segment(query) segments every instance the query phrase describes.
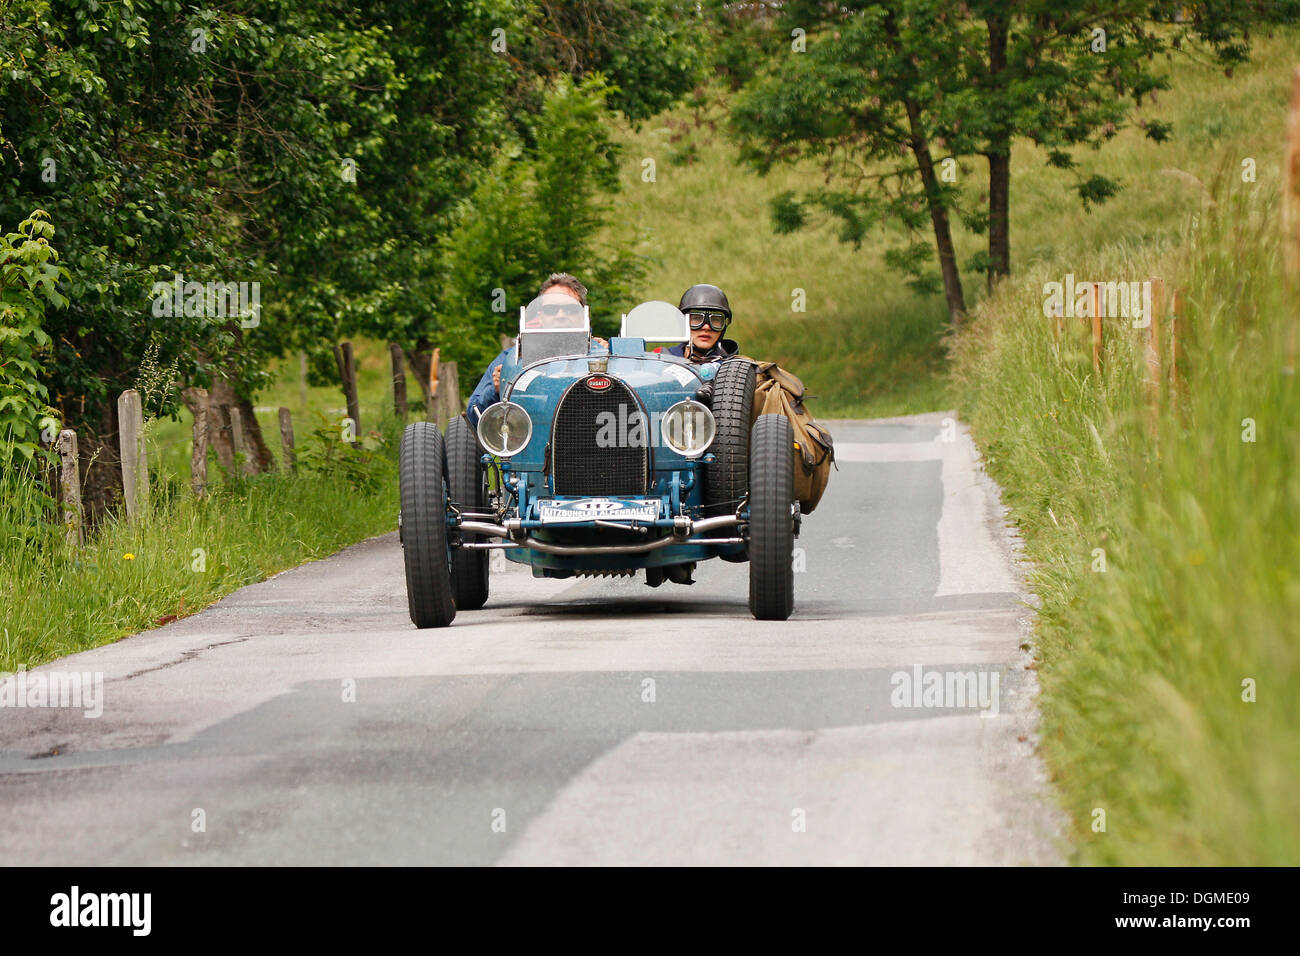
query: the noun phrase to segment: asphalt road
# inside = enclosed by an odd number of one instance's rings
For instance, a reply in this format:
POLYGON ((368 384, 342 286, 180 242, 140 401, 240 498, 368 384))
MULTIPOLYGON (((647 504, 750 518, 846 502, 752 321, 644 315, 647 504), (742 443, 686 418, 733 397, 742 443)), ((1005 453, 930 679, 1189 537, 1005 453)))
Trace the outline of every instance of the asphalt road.
POLYGON ((551 581, 495 564, 488 607, 460 614, 448 630, 417 632, 408 622, 400 547, 393 533, 234 593, 202 614, 32 671, 103 673, 103 714, 95 719, 74 708, 0 708, 0 861, 10 864, 1046 864, 1062 862, 1061 821, 1035 752, 1035 686, 1026 647, 1031 613, 993 485, 980 471, 970 439, 943 414, 832 424, 841 468, 796 543, 796 611, 788 622, 755 622, 747 611, 747 566, 713 562, 700 566, 696 585, 647 588, 642 578, 551 581))

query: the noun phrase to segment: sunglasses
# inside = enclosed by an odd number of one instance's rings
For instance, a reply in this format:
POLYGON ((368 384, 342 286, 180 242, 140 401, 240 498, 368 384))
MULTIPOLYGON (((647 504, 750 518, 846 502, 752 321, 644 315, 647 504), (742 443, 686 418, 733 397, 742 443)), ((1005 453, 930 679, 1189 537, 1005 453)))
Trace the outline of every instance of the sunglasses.
POLYGON ((582 315, 582 310, 580 305, 572 305, 560 303, 542 304, 537 310, 538 315, 549 318, 560 317, 578 317, 582 315))
POLYGON ((725 329, 727 322, 727 317, 725 313, 708 311, 692 311, 687 313, 691 330, 699 330, 705 327, 706 322, 711 330, 721 332, 725 329))

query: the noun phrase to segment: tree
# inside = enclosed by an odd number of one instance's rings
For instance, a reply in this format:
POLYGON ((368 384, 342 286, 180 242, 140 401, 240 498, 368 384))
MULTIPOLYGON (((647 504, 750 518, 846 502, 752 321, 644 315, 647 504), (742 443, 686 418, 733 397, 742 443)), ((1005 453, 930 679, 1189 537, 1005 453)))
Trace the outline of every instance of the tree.
MULTIPOLYGON (((1115 135, 1146 96, 1168 84, 1156 65, 1156 53, 1198 45, 1229 65, 1246 57, 1249 26, 1261 20, 1295 18, 1294 2, 1248 6, 1218 1, 1194 6, 1187 22, 1175 22, 1182 4, 1138 1, 1058 3, 1053 0, 978 0, 957 5, 938 0, 905 0, 850 6, 794 0, 781 8, 782 26, 807 31, 806 53, 784 53, 742 93, 733 113, 733 128, 747 160, 762 171, 778 161, 813 157, 824 162, 830 186, 777 200, 773 211, 778 231, 802 226, 809 206, 821 208, 842 220, 844 239, 860 243, 868 229, 888 220, 902 223, 912 242, 888 253, 888 260, 924 289, 930 249, 917 243, 916 231, 928 214, 951 318, 957 324, 966 307, 951 235, 952 213, 974 232, 988 231, 988 252, 968 265, 987 272, 989 285, 1010 271, 1009 211, 1011 147, 1018 136, 1045 148, 1052 166, 1076 172, 1076 189, 1084 206, 1104 201, 1121 187, 1105 177, 1079 175, 1071 149, 1101 146, 1115 135), (987 161, 987 208, 981 213, 945 175, 973 156, 987 161)), ((1166 124, 1144 122, 1145 135, 1159 142, 1170 134, 1166 124)))
POLYGON ((563 75, 548 92, 528 139, 536 145, 499 158, 493 172, 458 210, 457 225, 447 243, 448 287, 442 310, 457 329, 443 355, 480 366, 497 353, 499 333, 513 333, 518 327, 518 310, 537 294, 541 280, 554 271, 571 271, 588 285, 593 327, 602 335, 615 333, 618 312, 627 306, 631 288, 644 272, 642 261, 632 253, 628 225, 606 226, 611 212, 610 198, 619 188, 616 147, 606 124, 606 99, 609 92, 598 76, 576 84, 563 75))
MULTIPOLYGON (((52 343, 43 363, 44 380, 64 422, 78 430, 87 464, 87 502, 98 511, 116 495, 116 395, 138 384, 145 361, 190 381, 226 383, 243 404, 250 433, 258 437, 248 398, 260 383, 280 329, 202 308, 158 309, 155 282, 271 282, 282 237, 314 235, 325 172, 337 167, 342 114, 359 120, 374 100, 369 91, 394 85, 379 35, 319 29, 310 16, 326 17, 341 6, 268 2, 197 12, 173 0, 143 0, 130 4, 17 0, 0 11, 0 221, 15 221, 39 203, 59 226, 69 307, 46 317, 52 343)), ((167 414, 178 400, 175 388, 163 387, 147 410, 150 415, 167 414)))
MULTIPOLYGON (((688 5, 670 0, 539 2, 535 0, 313 0, 240 0, 200 9, 178 0, 12 0, 0 6, 0 223, 18 223, 37 207, 58 224, 68 307, 45 315, 49 344, 35 357, 52 406, 79 434, 86 463, 86 503, 101 510, 117 488, 115 397, 141 381, 144 365, 163 372, 147 413, 165 415, 177 408, 179 383, 207 384, 219 400, 240 403, 254 447, 263 450, 250 399, 266 383, 271 360, 296 348, 317 352, 357 332, 402 344, 417 358, 458 331, 465 316, 449 307, 460 282, 448 257, 448 239, 463 221, 466 200, 522 155, 535 188, 579 173, 537 147, 549 133, 534 122, 558 76, 578 76, 581 90, 596 89, 602 73, 617 82, 596 103, 574 97, 584 135, 580 173, 598 178, 562 184, 570 200, 602 184, 611 148, 604 125, 615 110, 640 118, 670 102, 693 82, 695 21, 688 5), (252 319, 195 308, 155 309, 177 275, 184 282, 258 283, 262 311, 252 319)), ((596 204, 579 204, 584 213, 582 243, 592 242, 603 221, 596 204)), ((586 254, 591 247, 571 244, 568 255, 586 254)))
POLYGON ((702 54, 705 38, 694 3, 681 0, 542 0, 535 5, 525 58, 533 72, 548 76, 564 71, 576 82, 598 74, 609 83, 607 105, 637 123, 671 106, 695 87, 704 72, 702 54))

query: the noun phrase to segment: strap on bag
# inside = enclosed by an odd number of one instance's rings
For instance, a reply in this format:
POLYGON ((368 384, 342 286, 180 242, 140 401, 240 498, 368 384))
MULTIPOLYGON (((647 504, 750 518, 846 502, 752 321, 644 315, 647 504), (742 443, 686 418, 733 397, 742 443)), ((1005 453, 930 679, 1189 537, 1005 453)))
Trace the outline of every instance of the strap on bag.
POLYGON ((766 379, 775 383, 791 395, 792 404, 802 405, 806 392, 806 386, 799 378, 781 367, 774 362, 760 362, 757 373, 760 379, 766 379))

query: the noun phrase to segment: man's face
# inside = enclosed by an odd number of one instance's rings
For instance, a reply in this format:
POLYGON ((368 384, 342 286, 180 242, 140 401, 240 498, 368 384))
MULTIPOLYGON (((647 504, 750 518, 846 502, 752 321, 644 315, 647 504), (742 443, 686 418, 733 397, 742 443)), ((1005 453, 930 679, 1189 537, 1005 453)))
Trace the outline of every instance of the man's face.
POLYGON ((713 348, 722 336, 722 329, 713 329, 710 325, 722 325, 724 318, 723 314, 719 312, 702 311, 688 311, 687 316, 690 327, 691 340, 694 348, 701 351, 707 351, 713 348))
POLYGON ((575 293, 566 287, 557 285, 544 289, 538 301, 538 306, 531 315, 526 315, 525 327, 531 329, 548 329, 581 328, 583 323, 583 306, 575 293))

